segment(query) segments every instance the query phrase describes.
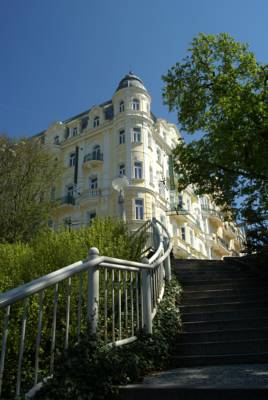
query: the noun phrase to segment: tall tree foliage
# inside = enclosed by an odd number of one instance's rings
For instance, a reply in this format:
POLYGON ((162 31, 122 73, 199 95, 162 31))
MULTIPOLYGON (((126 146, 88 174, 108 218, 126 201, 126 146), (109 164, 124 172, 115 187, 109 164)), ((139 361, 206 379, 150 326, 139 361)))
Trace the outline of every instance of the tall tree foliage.
POLYGON ((165 102, 171 111, 176 111, 181 129, 189 134, 201 133, 200 137, 187 144, 181 140, 174 152, 179 180, 179 190, 191 183, 195 185, 199 194, 212 194, 217 204, 247 224, 249 241, 248 245, 251 250, 267 243, 268 194, 267 190, 268 172, 268 95, 267 87, 268 67, 257 62, 253 53, 249 51, 247 45, 237 42, 225 32, 217 35, 199 34, 192 42, 186 58, 174 65, 163 78, 165 85, 163 94, 165 102))
POLYGON ((50 194, 51 187, 59 172, 57 164, 52 155, 45 151, 39 141, 35 139, 23 139, 18 141, 14 141, 1 134, 0 139, 0 185, 1 189, 0 194, 1 209, 0 218, 0 242, 7 242, 26 241, 33 237, 47 223, 49 215, 51 209, 50 194))

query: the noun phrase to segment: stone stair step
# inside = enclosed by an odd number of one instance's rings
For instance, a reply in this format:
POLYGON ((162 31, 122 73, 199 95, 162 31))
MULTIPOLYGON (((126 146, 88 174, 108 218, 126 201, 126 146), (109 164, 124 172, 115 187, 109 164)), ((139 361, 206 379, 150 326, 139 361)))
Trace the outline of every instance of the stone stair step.
POLYGON ((259 280, 255 279, 250 280, 246 279, 244 280, 243 279, 239 280, 218 281, 210 282, 189 282, 189 284, 185 285, 186 284, 183 285, 184 291, 204 291, 208 290, 229 289, 233 288, 240 289, 250 289, 254 287, 257 291, 259 287, 260 288, 263 288, 263 284, 259 280))
POLYGON ((138 384, 134 385, 120 386, 120 400, 198 400, 237 400, 241 399, 246 400, 267 400, 268 396, 268 388, 249 388, 203 387, 182 387, 179 385, 172 385, 168 384, 162 385, 154 385, 156 384, 149 385, 138 384))
POLYGON ((190 355, 180 356, 176 355, 172 356, 171 362, 171 366, 175 368, 184 367, 216 365, 240 364, 245 363, 249 364, 252 363, 257 363, 259 364, 264 363, 268 363, 268 352, 263 352, 259 353, 251 353, 235 354, 229 353, 231 354, 209 355, 190 355))
POLYGON ((179 356, 187 355, 200 356, 213 355, 244 354, 253 353, 257 354, 268 353, 268 339, 264 339, 258 338, 259 339, 243 340, 239 340, 207 342, 191 343, 178 343, 174 349, 173 354, 177 354, 179 356))
POLYGON ((233 340, 237 341, 239 340, 254 339, 262 338, 260 339, 268 339, 268 326, 266 327, 253 328, 241 329, 226 329, 211 331, 192 332, 192 333, 188 332, 184 332, 180 333, 179 340, 178 338, 180 344, 191 343, 214 342, 219 341, 221 342, 224 341, 229 341, 233 340))
POLYGON ((267 299, 267 295, 258 295, 252 294, 244 295, 238 294, 232 295, 232 293, 227 292, 227 294, 223 292, 222 296, 209 295, 205 297, 191 297, 185 298, 183 295, 183 306, 197 305, 216 304, 220 304, 224 303, 229 302, 231 303, 240 301, 241 302, 250 302, 254 301, 259 302, 264 302, 268 301, 267 299))
POLYGON ((211 304, 202 304, 188 305, 178 306, 182 314, 187 313, 205 313, 210 312, 227 311, 229 312, 235 310, 242 310, 247 309, 249 310, 259 308, 268 308, 268 299, 257 301, 245 302, 247 301, 241 302, 243 301, 228 302, 228 299, 225 299, 226 303, 213 303, 211 299, 211 304))
MULTIPOLYGON (((260 329, 264 328, 268 328, 268 318, 260 318, 262 317, 256 318, 252 317, 247 319, 236 319, 238 318, 227 320, 201 321, 189 322, 184 322, 182 325, 182 330, 184 333, 189 332, 196 332, 198 333, 210 331, 232 329, 247 329, 251 327, 260 328, 260 329)), ((180 333, 179 336, 180 339, 180 333)))
POLYGON ((246 287, 240 288, 233 287, 221 288, 217 289, 217 288, 208 289, 204 290, 196 289, 189 289, 189 286, 187 289, 183 288, 183 296, 182 300, 184 301, 185 299, 192 298, 200 299, 205 297, 205 298, 210 296, 213 297, 221 297, 233 295, 265 295, 267 298, 267 293, 268 291, 266 287, 254 286, 247 288, 246 287))
POLYGON ((228 311, 222 311, 202 313, 183 313, 181 316, 183 322, 206 321, 226 320, 241 319, 246 319, 256 317, 268 317, 268 308, 258 308, 256 309, 244 309, 228 311))

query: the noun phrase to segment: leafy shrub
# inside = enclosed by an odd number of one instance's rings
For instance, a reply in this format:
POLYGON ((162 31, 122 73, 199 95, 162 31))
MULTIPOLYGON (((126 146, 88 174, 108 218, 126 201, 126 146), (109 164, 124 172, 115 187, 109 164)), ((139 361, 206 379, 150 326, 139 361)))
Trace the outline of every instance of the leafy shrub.
MULTIPOLYGON (((5 291, 75 262, 87 258, 89 247, 98 247, 101 255, 111 256, 133 260, 139 260, 145 239, 144 234, 136 235, 133 241, 133 234, 129 232, 126 225, 121 221, 107 218, 103 219, 96 219, 90 228, 70 231, 62 230, 57 232, 47 229, 40 233, 37 237, 27 244, 0 244, 0 291, 5 291)), ((11 316, 9 324, 9 332, 4 377, 4 398, 13 398, 14 394, 16 378, 16 371, 21 330, 21 323, 23 312, 23 303, 11 306, 11 316)), ((33 372, 35 344, 37 334, 39 294, 30 297, 27 312, 27 319, 22 381, 23 390, 32 388, 33 383, 33 372)), ((54 288, 45 289, 44 295, 42 329, 42 337, 40 351, 40 377, 49 376, 49 365, 51 350, 51 331, 52 325, 54 288)), ((59 284, 57 318, 57 328, 56 337, 57 349, 63 349, 66 329, 66 319, 67 279, 59 284)), ((77 340, 77 302, 79 294, 79 277, 73 276, 71 284, 70 324, 69 344, 74 346, 77 340)), ((86 315, 87 281, 85 272, 82 277, 82 309, 81 332, 86 330, 87 319, 86 315)), ((3 320, 3 310, 0 310, 0 316, 3 320)))
POLYGON ((181 290, 176 281, 172 280, 170 284, 166 284, 166 290, 153 324, 153 334, 149 336, 140 331, 138 338, 134 343, 118 347, 107 347, 100 341, 98 337, 85 335, 80 344, 73 347, 65 354, 61 354, 58 361, 53 380, 49 381, 37 394, 36 398, 40 400, 51 400, 55 399, 69 400, 73 399, 86 400, 106 400, 118 399, 118 390, 117 386, 142 381, 144 375, 151 371, 168 367, 170 353, 180 326, 180 315, 175 303, 177 297, 181 290))

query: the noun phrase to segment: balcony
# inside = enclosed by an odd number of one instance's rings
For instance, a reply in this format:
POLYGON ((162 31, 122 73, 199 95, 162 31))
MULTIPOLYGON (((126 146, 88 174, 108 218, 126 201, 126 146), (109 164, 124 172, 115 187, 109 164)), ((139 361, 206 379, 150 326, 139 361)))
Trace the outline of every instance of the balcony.
POLYGON ((84 156, 84 160, 83 165, 85 168, 88 168, 101 165, 103 162, 103 155, 102 153, 94 152, 92 153, 88 153, 88 154, 84 156))
POLYGON ((80 195, 79 200, 81 202, 83 202, 91 200, 98 199, 101 195, 101 190, 99 188, 95 188, 93 189, 89 189, 85 191, 80 195))
POLYGON ((222 222, 223 218, 220 212, 214 209, 209 208, 205 206, 200 207, 202 208, 203 213, 207 215, 209 219, 218 224, 222 222))
POLYGON ((180 221, 184 221, 183 222, 187 220, 187 216, 191 215, 190 214, 189 211, 177 205, 171 205, 171 207, 168 211, 167 209, 167 215, 170 216, 174 216, 176 220, 180 221))
POLYGON ((225 240, 220 237, 215 235, 211 240, 210 243, 211 243, 211 247, 217 252, 223 255, 230 255, 229 245, 228 244, 225 240))
POLYGON ((61 206, 66 205, 74 206, 75 204, 75 197, 74 199, 73 195, 69 194, 67 195, 62 197, 57 201, 59 201, 59 205, 61 206))

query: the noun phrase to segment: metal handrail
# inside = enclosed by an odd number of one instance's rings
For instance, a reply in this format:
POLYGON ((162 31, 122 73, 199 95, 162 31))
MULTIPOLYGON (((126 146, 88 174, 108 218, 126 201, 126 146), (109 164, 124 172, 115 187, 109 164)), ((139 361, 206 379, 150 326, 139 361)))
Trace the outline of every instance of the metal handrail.
MULTIPOLYGON (((146 222, 138 231, 150 231, 148 238, 150 245, 152 239, 155 252, 149 259, 144 258, 141 262, 132 261, 99 255, 98 249, 90 248, 88 259, 79 261, 6 292, 0 295, 0 310, 4 310, 2 337, 2 348, 0 360, 0 398, 3 384, 5 384, 5 364, 10 360, 5 360, 8 346, 8 332, 11 322, 21 325, 18 362, 17 367, 16 396, 21 395, 22 373, 25 344, 25 336, 27 332, 27 312, 30 301, 34 295, 39 295, 37 325, 37 332, 35 349, 33 382, 34 386, 41 381, 39 364, 41 340, 44 334, 42 327, 43 308, 46 290, 54 289, 54 299, 51 305, 52 319, 52 330, 50 338, 46 338, 46 342, 51 348, 47 377, 53 374, 57 334, 57 314, 59 298, 59 287, 67 283, 64 306, 66 310, 64 349, 68 349, 70 337, 71 299, 72 279, 78 278, 78 301, 76 305, 77 323, 77 341, 80 338, 83 314, 82 304, 84 300, 87 305, 86 317, 92 333, 102 332, 107 343, 111 334, 111 343, 118 345, 129 343, 136 339, 136 332, 142 328, 148 333, 152 333, 152 322, 164 292, 165 281, 170 279, 170 255, 172 244, 167 230, 161 222, 154 219, 146 222), (22 320, 11 321, 13 306, 17 304, 22 307, 22 320), (87 294, 83 293, 83 281, 85 273, 87 278, 87 294), (100 294, 100 282, 102 286, 102 298, 100 294), (100 300, 104 302, 102 309, 100 307, 100 300), (112 325, 108 331, 108 324, 112 325)), ((49 306, 45 311, 49 310, 49 306)))

